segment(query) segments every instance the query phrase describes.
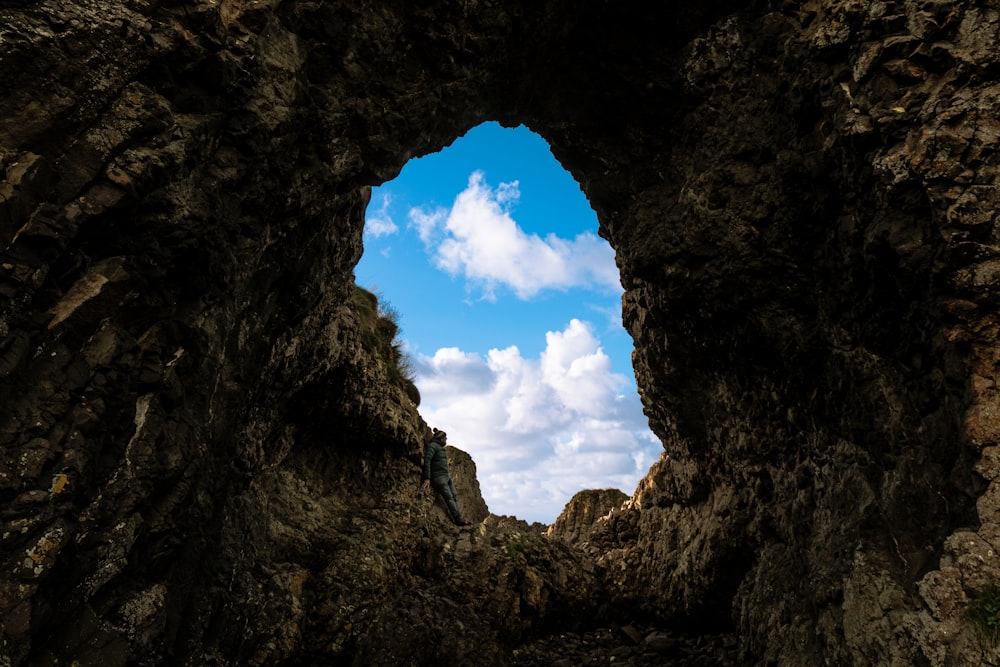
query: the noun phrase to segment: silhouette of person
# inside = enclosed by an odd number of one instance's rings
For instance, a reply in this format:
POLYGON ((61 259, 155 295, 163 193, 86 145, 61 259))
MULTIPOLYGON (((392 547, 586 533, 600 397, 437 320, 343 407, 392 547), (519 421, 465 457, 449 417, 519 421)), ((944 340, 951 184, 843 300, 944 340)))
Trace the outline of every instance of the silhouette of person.
POLYGON ((447 454, 445 448, 448 435, 444 432, 435 428, 432 437, 425 446, 422 488, 432 487, 444 500, 452 521, 459 526, 468 526, 472 524, 461 516, 455 487, 450 475, 447 454))

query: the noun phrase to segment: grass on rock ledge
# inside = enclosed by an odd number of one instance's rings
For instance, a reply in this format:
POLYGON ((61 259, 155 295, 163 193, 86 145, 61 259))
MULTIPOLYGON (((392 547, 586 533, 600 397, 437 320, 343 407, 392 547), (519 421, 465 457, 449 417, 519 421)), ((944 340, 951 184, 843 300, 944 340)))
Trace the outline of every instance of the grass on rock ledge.
POLYGON ((1000 644, 1000 587, 992 586, 972 601, 967 608, 967 617, 971 622, 978 638, 985 646, 994 647, 1000 644))
POLYGON ((383 301, 374 293, 355 284, 353 294, 353 301, 361 326, 361 342, 365 350, 381 359, 386 369, 389 382, 403 388, 415 405, 420 406, 420 393, 414 383, 415 375, 411 360, 402 347, 402 342, 400 338, 399 313, 383 301))

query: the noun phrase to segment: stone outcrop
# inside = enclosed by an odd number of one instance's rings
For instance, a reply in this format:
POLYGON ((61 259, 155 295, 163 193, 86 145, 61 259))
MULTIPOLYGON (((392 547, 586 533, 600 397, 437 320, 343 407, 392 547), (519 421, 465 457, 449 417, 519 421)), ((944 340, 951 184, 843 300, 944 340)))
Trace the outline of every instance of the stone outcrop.
MULTIPOLYGON (((446 451, 448 455, 450 474, 457 488, 462 490, 458 499, 463 518, 476 523, 483 521, 490 513, 481 493, 477 476, 475 463, 469 454, 455 447, 447 446, 446 451)), ((446 512, 442 501, 440 505, 441 511, 446 512)))
POLYGON ((996 354, 1000 8, 985 0, 619 3, 458 0, 434 3, 244 0, 0 2, 0 434, 1 664, 509 664, 512 649, 540 634, 624 613, 737 639, 740 664, 1000 664, 995 648, 981 646, 964 610, 1000 581, 1000 428, 996 354), (624 322, 636 342, 635 371, 647 415, 665 450, 628 502, 589 531, 587 552, 494 517, 457 534, 418 487, 421 444, 429 433, 413 402, 362 345, 351 297, 369 186, 389 180, 413 156, 436 151, 485 119, 539 132, 586 192, 622 270, 624 322))
POLYGON ((590 532, 598 522, 607 520, 608 516, 612 511, 621 507, 629 497, 619 489, 604 489, 602 490, 586 490, 576 493, 546 532, 548 536, 576 543, 585 542, 590 532))

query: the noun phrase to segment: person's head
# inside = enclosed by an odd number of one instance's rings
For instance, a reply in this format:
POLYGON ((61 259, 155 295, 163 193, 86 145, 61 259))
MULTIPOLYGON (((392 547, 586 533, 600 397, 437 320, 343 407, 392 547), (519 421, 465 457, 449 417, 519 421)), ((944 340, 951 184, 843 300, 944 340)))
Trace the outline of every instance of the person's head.
POLYGON ((443 443, 446 442, 447 436, 446 432, 435 428, 433 438, 438 440, 443 443))

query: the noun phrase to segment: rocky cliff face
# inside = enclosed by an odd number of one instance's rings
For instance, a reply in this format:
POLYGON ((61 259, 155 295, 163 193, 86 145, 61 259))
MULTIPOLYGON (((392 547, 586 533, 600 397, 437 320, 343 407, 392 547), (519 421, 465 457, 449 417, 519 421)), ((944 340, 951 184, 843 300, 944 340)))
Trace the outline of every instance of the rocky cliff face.
POLYGON ((625 493, 617 489, 606 489, 602 490, 583 490, 574 495, 555 521, 545 532, 548 536, 579 544, 586 542, 590 533, 599 522, 606 521, 612 511, 621 507, 629 499, 625 493))
POLYGON ((3 664, 506 664, 512 645, 616 610, 738 636, 742 664, 1000 664, 996 649, 981 646, 964 610, 1000 582, 1000 458, 996 359, 998 69, 1000 10, 990 1, 683 2, 652 10, 648 3, 447 1, 432 5, 288 0, 0 2, 0 443, 3 664), (647 413, 666 450, 627 504, 588 534, 588 552, 492 517, 471 533, 455 533, 418 487, 421 442, 429 434, 410 398, 364 350, 350 296, 369 187, 392 177, 410 157, 439 149, 477 123, 492 119, 538 131, 586 191, 622 269, 625 323, 636 341, 635 369, 647 413))
POLYGON ((992 146, 997 138, 995 69, 997 9, 964 3, 844 3, 773 6, 772 12, 734 14, 689 43, 677 91, 688 105, 664 125, 670 150, 641 155, 663 179, 646 184, 606 224, 626 279, 625 320, 636 341, 635 365, 650 418, 668 452, 637 489, 633 511, 610 522, 604 564, 630 600, 657 611, 736 623, 746 661, 797 665, 813 654, 837 664, 996 664, 997 651, 981 651, 962 610, 997 583, 997 510, 993 287, 997 171, 992 146))

